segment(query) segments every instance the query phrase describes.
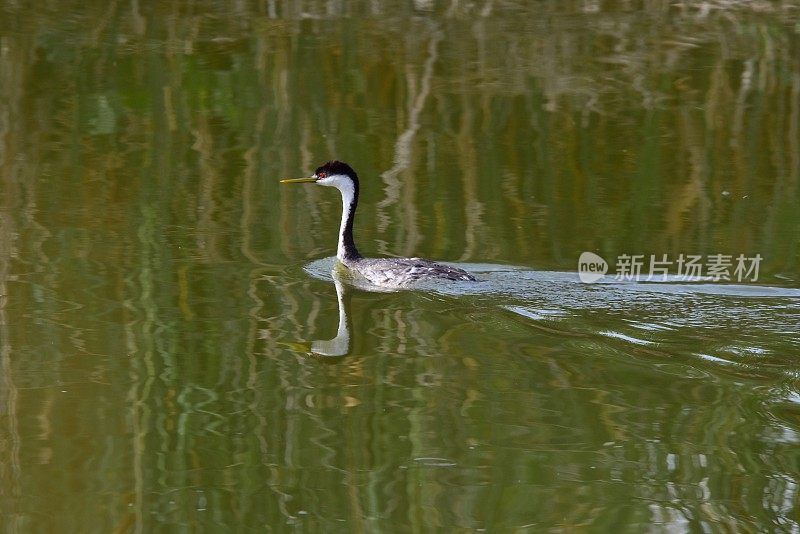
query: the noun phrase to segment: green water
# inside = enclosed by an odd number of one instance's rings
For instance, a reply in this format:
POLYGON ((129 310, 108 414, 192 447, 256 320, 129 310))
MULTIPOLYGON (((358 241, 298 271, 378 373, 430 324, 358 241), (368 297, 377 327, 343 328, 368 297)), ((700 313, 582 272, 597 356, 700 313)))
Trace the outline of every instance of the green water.
POLYGON ((274 0, 262 2, 0 4, 0 520, 3 532, 565 532, 798 532, 800 526, 800 8, 796 2, 524 2, 520 1, 361 3, 274 0), (355 234, 362 253, 370 255, 416 255, 455 262, 478 273, 481 283, 381 294, 343 285, 340 300, 330 274, 341 207, 336 191, 311 185, 278 186, 279 178, 303 176, 333 157, 356 167, 363 183, 355 234), (757 280, 619 282, 612 277, 616 258, 625 255, 763 256, 757 280), (600 284, 578 282, 578 257, 586 250, 609 260, 611 272, 600 284))

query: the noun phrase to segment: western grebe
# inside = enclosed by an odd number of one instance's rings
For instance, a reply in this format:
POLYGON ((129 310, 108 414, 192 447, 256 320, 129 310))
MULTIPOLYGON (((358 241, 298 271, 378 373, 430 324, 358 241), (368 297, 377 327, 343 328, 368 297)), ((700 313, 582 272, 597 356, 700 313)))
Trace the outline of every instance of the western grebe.
POLYGON ((477 279, 462 269, 419 258, 365 258, 360 255, 353 240, 353 223, 359 195, 359 181, 356 173, 348 164, 338 161, 330 161, 316 169, 314 174, 307 178, 281 180, 281 183, 315 183, 319 185, 337 188, 341 192, 343 208, 338 241, 337 258, 345 267, 376 285, 391 287, 402 287, 419 281, 432 280, 473 281, 477 279))

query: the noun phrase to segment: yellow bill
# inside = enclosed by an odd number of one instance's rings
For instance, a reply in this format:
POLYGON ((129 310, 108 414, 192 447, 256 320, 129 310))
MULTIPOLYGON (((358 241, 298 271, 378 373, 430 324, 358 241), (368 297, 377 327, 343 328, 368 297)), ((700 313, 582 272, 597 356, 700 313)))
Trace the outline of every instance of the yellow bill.
POLYGON ((314 177, 305 177, 307 178, 285 179, 280 180, 280 183, 306 183, 315 182, 318 180, 314 177))

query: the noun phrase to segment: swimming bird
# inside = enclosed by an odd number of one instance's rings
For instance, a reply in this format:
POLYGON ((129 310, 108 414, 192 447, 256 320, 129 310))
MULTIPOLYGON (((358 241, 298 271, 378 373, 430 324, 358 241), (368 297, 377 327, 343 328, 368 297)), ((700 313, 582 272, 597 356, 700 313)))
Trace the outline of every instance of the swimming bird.
POLYGON ((312 183, 338 189, 341 194, 343 207, 338 240, 337 257, 340 263, 352 272, 373 284, 386 287, 401 287, 428 280, 476 281, 475 277, 462 269, 417 257, 407 258, 365 258, 358 251, 355 245, 353 234, 354 219, 359 195, 359 182, 356 172, 346 163, 334 160, 319 166, 311 177, 281 180, 281 183, 312 183))

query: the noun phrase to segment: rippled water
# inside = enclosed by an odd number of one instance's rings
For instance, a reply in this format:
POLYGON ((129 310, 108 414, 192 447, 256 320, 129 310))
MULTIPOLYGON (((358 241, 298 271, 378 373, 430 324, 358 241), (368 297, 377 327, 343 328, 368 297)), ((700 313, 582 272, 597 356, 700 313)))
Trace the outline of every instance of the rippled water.
MULTIPOLYGON (((797 460, 797 376, 799 289, 701 282, 628 283, 612 281, 594 285, 582 284, 575 273, 542 271, 487 264, 460 264, 482 278, 482 282, 453 284, 386 296, 357 292, 350 303, 345 285, 342 311, 355 328, 345 347, 355 359, 390 358, 392 374, 408 366, 415 368, 426 422, 421 453, 411 453, 414 468, 454 470, 425 477, 440 502, 433 520, 445 525, 469 525, 473 519, 487 513, 494 526, 572 528, 587 521, 599 529, 621 524, 632 530, 692 527, 688 517, 698 511, 714 515, 733 506, 762 510, 761 520, 732 518, 729 527, 754 526, 794 513, 793 465, 797 460), (392 335, 380 330, 360 337, 356 316, 375 300, 407 303, 393 313, 392 335), (389 353, 409 351, 406 332, 413 332, 410 352, 427 357, 421 362, 399 361, 366 345, 372 335, 395 339, 389 353), (470 496, 466 519, 445 505, 464 498, 470 496), (543 497, 555 499, 567 494, 560 516, 543 497), (432 340, 424 336, 425 327, 442 332, 432 340), (755 464, 766 470, 756 477, 746 466, 755 464), (440 425, 456 432, 442 435, 440 425), (416 319, 424 308, 425 320, 416 319)), ((308 264, 308 274, 330 282, 332 258, 308 264)), ((331 313, 327 332, 334 333, 336 322, 331 313)), ((712 528, 728 528, 706 517, 712 528)), ((388 312, 371 313, 372 321, 388 312)))
POLYGON ((271 1, 260 5, 202 1, 184 5, 59 3, 34 9, 0 2, 0 523, 7 532, 313 531, 355 532, 502 531, 797 531, 800 527, 800 326, 800 20, 793 2, 575 2, 539 3, 507 1, 399 4, 271 1), (420 256, 450 261, 477 273, 483 281, 375 292, 332 270, 340 207, 336 192, 315 186, 278 186, 279 178, 302 176, 334 156, 353 164, 362 179, 356 233, 360 251, 370 255, 420 256), (758 280, 715 281, 708 276, 631 281, 614 278, 615 257, 682 255, 763 257, 758 280), (609 275, 595 284, 581 283, 576 267, 587 250, 610 261, 609 275))

